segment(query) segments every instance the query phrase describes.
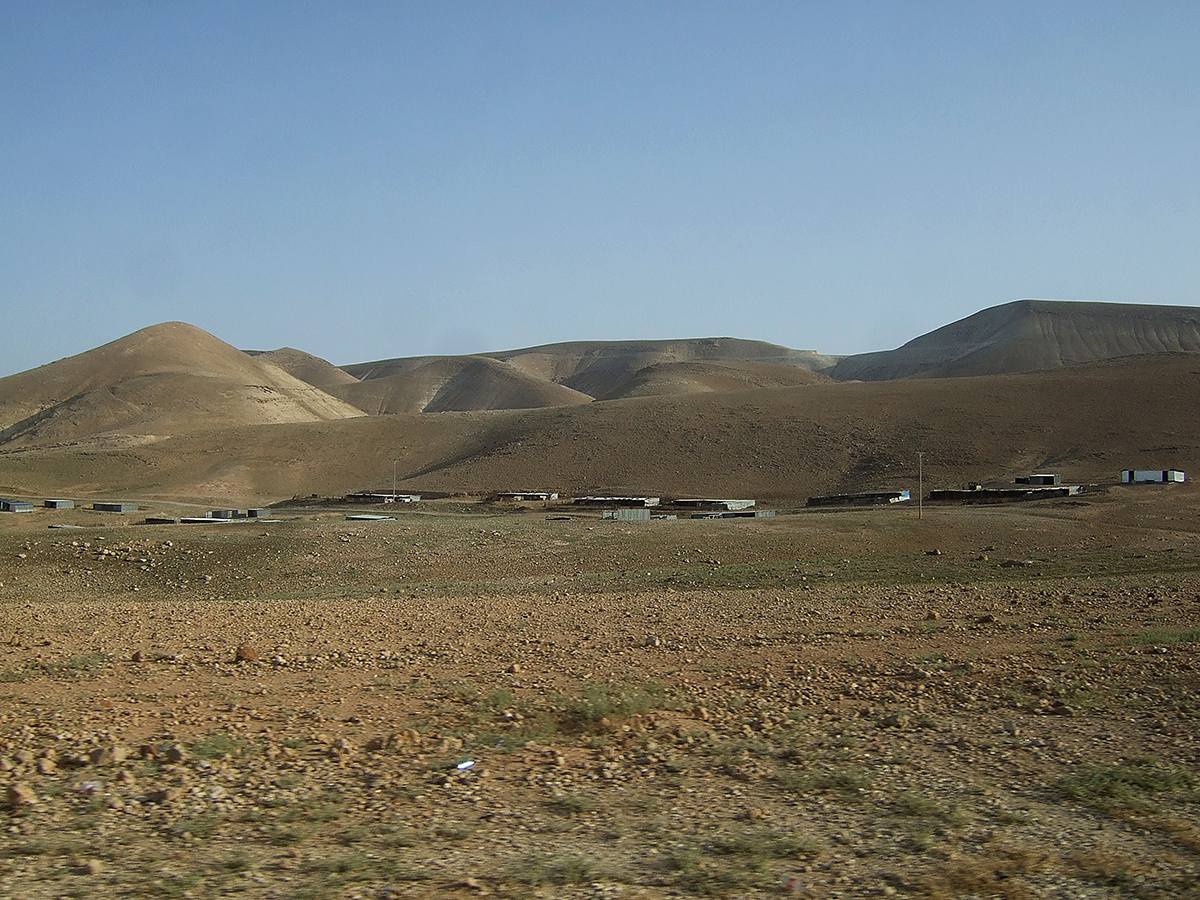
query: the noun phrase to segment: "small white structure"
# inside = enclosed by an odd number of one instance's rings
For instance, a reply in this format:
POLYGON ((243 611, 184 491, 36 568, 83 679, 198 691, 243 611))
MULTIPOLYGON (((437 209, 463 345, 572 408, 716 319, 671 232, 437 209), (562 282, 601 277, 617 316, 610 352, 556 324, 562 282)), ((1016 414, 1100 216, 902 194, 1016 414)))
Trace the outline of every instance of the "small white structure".
POLYGON ((1122 471, 1121 480, 1124 484, 1143 483, 1182 483, 1186 481, 1186 476, 1184 472, 1179 470, 1137 470, 1127 469, 1122 471))
POLYGON ((707 509, 730 511, 748 509, 755 506, 756 501, 751 499, 719 499, 693 498, 691 499, 679 499, 674 501, 675 506, 688 507, 695 507, 707 509))

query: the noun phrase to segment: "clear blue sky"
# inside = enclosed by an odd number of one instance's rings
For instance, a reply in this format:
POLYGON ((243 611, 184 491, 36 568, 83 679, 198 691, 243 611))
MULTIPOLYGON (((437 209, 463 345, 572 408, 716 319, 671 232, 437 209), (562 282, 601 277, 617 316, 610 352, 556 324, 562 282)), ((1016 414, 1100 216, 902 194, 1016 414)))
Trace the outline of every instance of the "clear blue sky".
POLYGON ((252 2, 0 0, 0 303, 6 340, 0 375, 51 362, 160 321, 186 320, 241 348, 296 347, 342 364, 396 356, 501 350, 563 340, 738 336, 838 354, 890 348, 979 309, 1025 297, 1200 306, 1200 2, 569 2, 252 2))

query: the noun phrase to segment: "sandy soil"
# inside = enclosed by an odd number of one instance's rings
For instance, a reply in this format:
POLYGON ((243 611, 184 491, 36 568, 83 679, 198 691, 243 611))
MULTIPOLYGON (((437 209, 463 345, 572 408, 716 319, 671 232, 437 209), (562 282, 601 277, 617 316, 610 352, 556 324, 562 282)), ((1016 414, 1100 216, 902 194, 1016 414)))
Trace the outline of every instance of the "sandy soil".
POLYGON ((768 520, 619 522, 446 504, 399 512, 394 521, 349 522, 340 511, 291 509, 280 522, 161 528, 80 510, 5 516, 0 529, 0 896, 33 900, 63 897, 853 897, 1200 898, 1200 627, 1200 542, 1192 493, 1150 488, 1013 508, 946 507, 801 513, 768 520))

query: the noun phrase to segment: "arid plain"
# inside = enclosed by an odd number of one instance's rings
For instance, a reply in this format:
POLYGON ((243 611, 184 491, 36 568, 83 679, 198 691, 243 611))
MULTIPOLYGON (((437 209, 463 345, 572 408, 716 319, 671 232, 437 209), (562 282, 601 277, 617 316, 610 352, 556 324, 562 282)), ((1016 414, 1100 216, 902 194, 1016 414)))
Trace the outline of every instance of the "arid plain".
MULTIPOLYGON (((8 496, 138 500, 136 514, 38 508, 0 517, 0 892, 7 897, 695 897, 1200 898, 1200 493, 1191 484, 1120 486, 1122 467, 1196 468, 1198 356, 1185 350, 1094 361, 1050 371, 844 383, 789 361, 639 359, 622 398, 593 401, 550 390, 546 407, 371 414, 315 384, 337 380, 375 398, 430 395, 412 380, 387 390, 289 353, 293 385, 260 360, 182 327, 150 334, 161 355, 107 350, 108 372, 137 360, 114 380, 90 363, 60 377, 54 396, 39 392, 49 377, 0 379, 0 482, 8 496), (488 502, 491 492, 518 488, 755 498, 779 511, 775 518, 617 522, 574 508, 488 502), (809 493, 917 486, 919 452, 926 490, 1050 470, 1089 489, 1074 497, 1007 504, 805 510, 809 493), (448 495, 409 507, 379 506, 394 519, 349 522, 339 506, 298 501, 277 505, 270 521, 146 526, 144 517, 390 487, 394 464, 399 488, 448 495)), ((499 360, 478 365, 485 387, 457 383, 442 397, 494 397, 499 360)), ((440 380, 476 364, 437 362, 440 380)), ((528 399, 529 381, 502 370, 528 399)))

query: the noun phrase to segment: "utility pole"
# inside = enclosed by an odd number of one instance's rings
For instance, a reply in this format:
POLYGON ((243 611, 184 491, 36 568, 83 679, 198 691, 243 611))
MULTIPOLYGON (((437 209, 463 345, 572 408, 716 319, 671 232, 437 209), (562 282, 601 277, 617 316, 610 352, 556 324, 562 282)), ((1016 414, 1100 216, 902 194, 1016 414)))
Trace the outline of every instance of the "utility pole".
POLYGON ((393 474, 392 497, 392 502, 394 503, 396 499, 396 471, 397 461, 393 459, 393 474))
POLYGON ((919 482, 918 505, 918 518, 921 519, 923 512, 923 461, 924 451, 918 451, 919 467, 919 482))

